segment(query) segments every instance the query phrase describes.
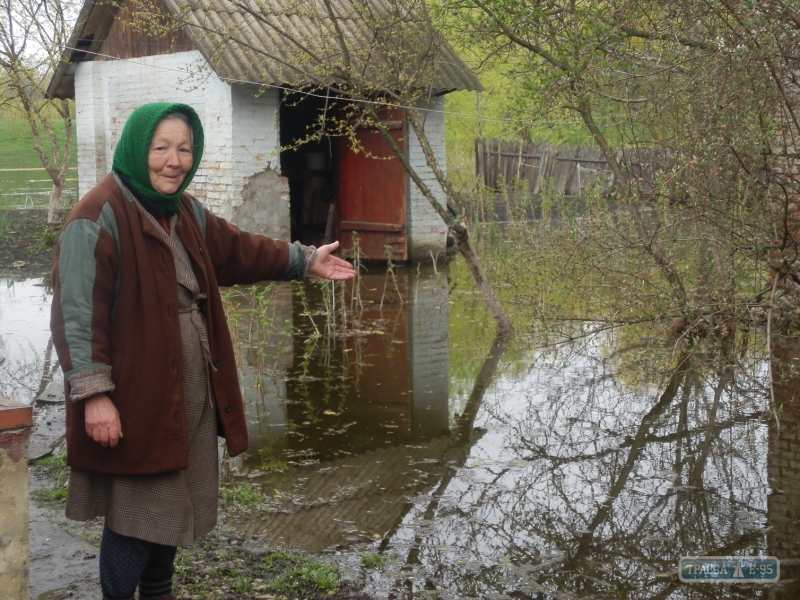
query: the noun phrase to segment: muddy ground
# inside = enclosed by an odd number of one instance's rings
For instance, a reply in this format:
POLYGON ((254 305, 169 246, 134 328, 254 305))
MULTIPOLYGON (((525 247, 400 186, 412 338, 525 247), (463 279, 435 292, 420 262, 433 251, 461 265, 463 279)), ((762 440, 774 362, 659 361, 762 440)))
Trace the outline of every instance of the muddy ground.
MULTIPOLYGON (((287 549, 266 547, 257 536, 245 538, 229 527, 220 524, 214 532, 190 548, 181 549, 176 565, 175 590, 178 598, 241 599, 369 600, 373 597, 361 592, 358 572, 345 575, 340 567, 328 558, 306 556, 287 549)), ((37 456, 47 455, 32 463, 29 470, 30 499, 29 508, 31 563, 31 600, 90 599, 100 597, 98 562, 102 520, 80 523, 67 520, 63 514, 67 471, 63 459, 63 418, 57 418, 64 406, 36 406, 38 417, 30 446, 37 456)), ((0 276, 19 278, 40 277, 49 273, 60 226, 47 226, 45 210, 0 210, 0 276)))
MULTIPOLYGON (((359 581, 345 578, 340 567, 331 561, 307 556, 285 549, 266 547, 257 536, 244 537, 230 527, 221 524, 210 534, 191 547, 180 549, 177 559, 174 592, 182 600, 205 598, 217 600, 241 599, 370 600, 374 597, 361 592, 359 581)), ((63 516, 66 468, 61 457, 40 459, 28 469, 31 497, 29 505, 31 560, 31 600, 93 599, 101 597, 98 571, 99 547, 102 530, 102 518, 86 522, 71 522, 63 516)))
MULTIPOLYGON (((175 592, 177 597, 184 600, 202 598, 220 600, 237 599, 370 600, 374 597, 361 592, 359 581, 345 578, 340 567, 329 560, 306 556, 287 549, 266 547, 258 536, 244 537, 228 526, 220 525, 213 532, 191 547, 180 549, 176 563, 175 592)), ((64 492, 67 474, 60 448, 56 448, 56 456, 38 460, 28 469, 31 498, 29 505, 31 560, 31 600, 89 599, 100 597, 98 569, 99 545, 102 532, 102 518, 86 522, 71 522, 63 516, 64 492)))

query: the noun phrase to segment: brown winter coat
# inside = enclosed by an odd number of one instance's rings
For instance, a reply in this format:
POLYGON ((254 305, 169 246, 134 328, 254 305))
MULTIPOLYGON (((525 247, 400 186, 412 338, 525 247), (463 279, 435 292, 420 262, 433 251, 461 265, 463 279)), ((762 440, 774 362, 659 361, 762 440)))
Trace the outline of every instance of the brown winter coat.
MULTIPOLYGON (((69 398, 70 379, 83 373, 108 371, 115 389, 108 393, 119 413, 124 436, 115 449, 101 447, 85 433, 83 401, 67 401, 67 464, 72 467, 103 473, 131 475, 187 469, 188 451, 182 387, 181 342, 177 310, 177 284, 173 255, 154 226, 124 194, 114 178, 109 174, 78 203, 66 221, 53 270, 54 293, 51 322, 55 345, 64 374, 69 398)), ((249 234, 212 215, 186 193, 178 208, 177 232, 189 256, 202 293, 208 298, 200 304, 207 323, 210 348, 210 380, 217 402, 218 428, 226 440, 230 455, 235 456, 247 450, 247 429, 231 339, 221 302, 219 286, 252 283, 266 279, 284 279, 291 254, 287 243, 249 234)))

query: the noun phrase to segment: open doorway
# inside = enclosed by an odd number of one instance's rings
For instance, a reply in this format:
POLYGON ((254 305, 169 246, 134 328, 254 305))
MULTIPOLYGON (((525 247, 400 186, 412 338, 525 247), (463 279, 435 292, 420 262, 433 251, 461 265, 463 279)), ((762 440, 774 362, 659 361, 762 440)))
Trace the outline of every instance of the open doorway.
MULTIPOLYGON (((291 237, 305 244, 319 245, 338 239, 344 252, 351 252, 357 243, 361 259, 383 261, 390 257, 393 261, 407 261, 407 177, 400 161, 392 152, 389 145, 374 126, 355 122, 345 136, 337 128, 337 120, 352 120, 355 105, 342 100, 290 91, 282 93, 280 112, 281 172, 289 180, 290 196, 291 237)), ((376 112, 400 149, 406 149, 404 109, 381 107, 376 112)))
POLYGON ((324 127, 331 100, 321 97, 290 92, 282 92, 280 111, 281 175, 289 179, 290 192, 291 238, 308 245, 319 245, 333 241, 335 225, 335 201, 334 140, 325 134, 318 140, 305 142, 314 132, 324 127))

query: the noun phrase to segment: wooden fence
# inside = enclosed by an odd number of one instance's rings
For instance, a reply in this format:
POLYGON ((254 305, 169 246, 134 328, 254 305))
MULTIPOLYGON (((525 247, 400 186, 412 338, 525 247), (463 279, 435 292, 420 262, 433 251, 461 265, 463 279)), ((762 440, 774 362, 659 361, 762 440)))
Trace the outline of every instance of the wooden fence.
MULTIPOLYGON (((540 194, 546 190, 555 196, 568 197, 578 197, 594 186, 606 189, 614 184, 614 176, 602 151, 597 148, 581 146, 555 146, 540 142, 508 141, 493 139, 478 139, 475 146, 477 173, 485 188, 499 192, 505 192, 523 189, 535 195, 540 194)), ((666 157, 663 152, 637 149, 633 150, 624 149, 616 152, 616 159, 636 183, 643 194, 650 193, 655 172, 665 163, 666 157)))

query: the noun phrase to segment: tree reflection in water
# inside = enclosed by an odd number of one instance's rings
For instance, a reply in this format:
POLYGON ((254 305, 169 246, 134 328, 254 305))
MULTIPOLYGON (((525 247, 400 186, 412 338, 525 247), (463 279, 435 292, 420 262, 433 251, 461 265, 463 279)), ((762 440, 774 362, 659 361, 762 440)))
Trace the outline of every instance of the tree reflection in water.
POLYGON ((61 374, 57 359, 53 351, 52 338, 49 331, 49 309, 52 296, 49 280, 41 279, 14 280, 0 277, 0 396, 28 404, 41 395, 51 382, 61 380, 61 374))
MULTIPOLYGON (((796 397, 800 388, 800 349, 795 338, 774 341, 774 392, 781 428, 776 427, 769 399, 767 352, 763 337, 750 336, 704 352, 707 342, 679 355, 670 340, 630 339, 609 332, 546 351, 524 351, 522 340, 495 340, 474 381, 447 358, 448 348, 473 347, 474 330, 451 326, 465 297, 454 293, 445 278, 407 275, 399 288, 407 299, 379 307, 376 324, 357 323, 360 335, 320 339, 318 346, 342 362, 332 379, 324 371, 304 380, 299 376, 309 346, 296 338, 293 350, 260 356, 257 345, 247 346, 245 380, 254 381, 251 437, 276 445, 275 462, 286 461, 288 469, 263 478, 245 477, 261 485, 268 501, 252 531, 297 531, 298 523, 309 529, 306 537, 347 555, 347 546, 381 535, 374 547, 387 556, 386 568, 370 574, 368 587, 379 597, 422 598, 435 589, 440 597, 593 598, 798 598, 800 590, 793 581, 800 552, 800 403, 796 397), (681 555, 765 554, 781 558, 783 582, 772 587, 680 584, 675 570, 681 555), (312 461, 291 465, 291 449, 305 451, 312 461), (274 388, 268 411, 257 412, 259 399, 274 388), (269 377, 248 368, 259 361, 269 366, 269 377), (338 391, 347 388, 363 395, 357 402, 338 391), (385 388, 389 371, 398 383, 391 393, 385 388), (354 520, 335 524, 335 518, 348 510, 354 520), (351 425, 357 415, 372 415, 373 420, 351 425), (269 429, 266 413, 281 417, 269 429), (407 377, 397 369, 404 360, 410 367, 407 377), (322 536, 338 527, 332 542, 322 536), (292 492, 276 500, 270 492, 292 492)), ((34 395, 57 367, 45 337, 24 389, 34 395)), ((291 331, 306 311, 292 304, 288 287, 285 304, 273 303, 267 324, 277 331, 291 331)), ((43 302, 24 303, 32 309, 46 331, 43 302)), ((9 356, 4 373, 17 362, 9 356)), ((4 300, 5 319, 13 306, 4 300)), ((371 289, 382 290, 380 275, 371 289)), ((238 329, 252 326, 244 317, 238 329)), ((33 294, 47 299, 46 289, 33 294)), ((355 545, 354 557, 365 548, 355 545)))
MULTIPOLYGON (((378 597, 421 598, 434 591, 444 598, 512 597, 638 599, 796 597, 786 582, 772 587, 680 584, 676 570, 681 555, 776 554, 783 562, 796 557, 800 530, 784 537, 779 550, 774 531, 789 519, 800 520, 793 511, 800 505, 788 492, 797 472, 770 470, 788 500, 778 521, 777 496, 768 497, 767 464, 779 446, 771 442, 767 352, 763 337, 751 336, 717 346, 706 340, 681 353, 673 340, 629 332, 606 332, 544 351, 526 351, 524 340, 496 339, 471 381, 452 355, 465 347, 475 348, 475 329, 462 327, 468 295, 460 295, 443 279, 416 279, 407 273, 400 278, 404 302, 384 302, 370 323, 369 309, 348 324, 353 333, 327 339, 320 307, 295 305, 284 318, 294 332, 293 348, 283 360, 287 397, 272 401, 271 413, 283 410, 284 443, 272 439, 271 458, 287 468, 246 479, 261 486, 267 500, 244 525, 244 531, 311 551, 332 550, 355 562, 363 551, 381 551, 387 559, 384 569, 369 572, 368 589, 378 597), (305 340, 312 330, 322 334, 312 345, 305 340), (449 369, 450 391, 439 380, 449 369), (305 320, 318 320, 302 334, 305 320)), ((378 280, 364 291, 384 289, 378 280)))
POLYGON ((671 358, 669 350, 647 347, 602 358, 610 339, 594 338, 578 348, 565 348, 556 354, 538 356, 526 374, 502 374, 486 397, 475 423, 485 433, 469 448, 466 464, 443 478, 430 505, 415 505, 384 549, 404 549, 407 556, 405 587, 393 586, 394 597, 413 597, 434 586, 446 597, 463 598, 498 594, 503 597, 598 598, 752 598, 766 595, 766 588, 729 585, 683 585, 677 580, 677 560, 684 555, 768 554, 766 458, 767 438, 766 364, 762 347, 725 348, 711 355, 693 351, 671 358), (673 362, 673 369, 658 367, 673 362))

